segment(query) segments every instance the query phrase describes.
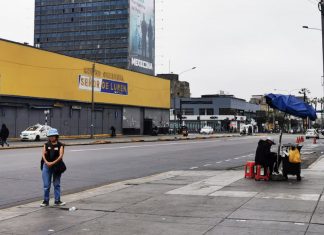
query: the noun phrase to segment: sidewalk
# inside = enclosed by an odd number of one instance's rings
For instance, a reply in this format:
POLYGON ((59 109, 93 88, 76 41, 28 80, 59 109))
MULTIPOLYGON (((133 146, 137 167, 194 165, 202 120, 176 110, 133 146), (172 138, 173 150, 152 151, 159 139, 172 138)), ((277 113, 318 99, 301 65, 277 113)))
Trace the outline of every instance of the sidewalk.
MULTIPOLYGON (((209 135, 191 134, 187 137, 183 137, 182 135, 171 135, 149 136, 124 136, 113 138, 110 137, 106 138, 99 138, 91 139, 87 138, 73 139, 62 139, 60 140, 68 146, 82 145, 105 144, 127 143, 138 142, 146 142, 167 141, 184 140, 207 139, 214 138, 235 137, 239 137, 239 134, 233 134, 217 134, 209 135)), ((18 140, 10 142, 9 141, 10 147, 0 147, 0 150, 16 149, 21 148, 29 148, 42 147, 45 140, 37 142, 31 141, 16 141, 18 140)))
POLYGON ((239 234, 323 234, 324 228, 324 197, 322 197, 324 188, 324 158, 321 158, 308 169, 302 171, 303 181, 297 182, 293 176, 288 182, 267 182, 244 179, 242 171, 173 171, 138 179, 113 184, 75 194, 63 196, 68 205, 64 208, 40 208, 38 202, 12 208, 0 210, 0 234, 130 234, 239 234), (76 207, 76 210, 68 211, 72 207, 76 207))

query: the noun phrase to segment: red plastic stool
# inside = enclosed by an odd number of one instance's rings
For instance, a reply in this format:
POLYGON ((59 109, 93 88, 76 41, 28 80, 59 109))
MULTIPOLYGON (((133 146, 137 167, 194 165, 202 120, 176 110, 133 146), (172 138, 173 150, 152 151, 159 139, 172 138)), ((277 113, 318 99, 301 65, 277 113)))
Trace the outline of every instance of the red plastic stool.
POLYGON ((258 181, 263 180, 265 181, 269 181, 270 179, 270 172, 266 166, 266 168, 261 165, 255 165, 254 170, 255 168, 255 180, 258 181))
POLYGON ((255 162, 253 161, 248 161, 246 164, 244 169, 245 173, 245 178, 248 178, 253 179, 255 177, 254 170, 255 162))

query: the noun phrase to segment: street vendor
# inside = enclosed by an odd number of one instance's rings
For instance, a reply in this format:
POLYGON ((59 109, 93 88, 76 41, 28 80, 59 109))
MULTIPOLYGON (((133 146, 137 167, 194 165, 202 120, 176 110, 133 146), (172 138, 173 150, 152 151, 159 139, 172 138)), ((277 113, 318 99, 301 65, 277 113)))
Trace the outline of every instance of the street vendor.
POLYGON ((279 173, 278 170, 278 165, 281 163, 277 164, 277 153, 273 152, 271 152, 271 149, 272 145, 275 145, 275 142, 273 138, 272 137, 268 137, 265 139, 260 139, 256 150, 255 159, 255 164, 258 165, 263 165, 264 167, 269 169, 270 173, 270 176, 273 172, 279 173))

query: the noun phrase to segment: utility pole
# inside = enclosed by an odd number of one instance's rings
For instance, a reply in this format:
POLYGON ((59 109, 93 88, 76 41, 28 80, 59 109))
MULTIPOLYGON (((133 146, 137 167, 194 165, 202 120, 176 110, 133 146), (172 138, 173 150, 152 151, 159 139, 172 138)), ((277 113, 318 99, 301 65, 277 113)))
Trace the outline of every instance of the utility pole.
POLYGON ((91 99, 91 139, 93 139, 94 135, 94 111, 95 107, 94 98, 94 93, 95 77, 96 67, 96 63, 98 59, 97 56, 99 53, 100 46, 98 43, 97 47, 97 51, 98 50, 96 55, 95 56, 92 67, 92 80, 91 99))
POLYGON ((173 101, 173 109, 174 121, 173 130, 175 136, 176 134, 176 114, 177 116, 176 109, 176 98, 174 94, 173 101))
MULTIPOLYGON (((322 44, 323 60, 323 74, 322 79, 323 95, 322 101, 323 103, 324 97, 324 0, 322 0, 318 3, 318 7, 321 13, 321 18, 322 28, 321 26, 322 32, 322 44)), ((322 106, 321 113, 321 119, 322 129, 323 127, 323 118, 324 113, 323 112, 323 104, 322 102, 321 104, 321 108, 322 106)))
POLYGON ((91 101, 91 127, 90 125, 91 131, 90 129, 91 133, 91 137, 89 138, 93 139, 94 133, 94 122, 93 124, 94 118, 94 90, 95 74, 95 63, 93 63, 92 70, 92 80, 91 85, 92 83, 91 101))
POLYGON ((183 115, 182 108, 182 100, 180 97, 180 131, 182 131, 182 118, 183 120, 182 115, 183 115))

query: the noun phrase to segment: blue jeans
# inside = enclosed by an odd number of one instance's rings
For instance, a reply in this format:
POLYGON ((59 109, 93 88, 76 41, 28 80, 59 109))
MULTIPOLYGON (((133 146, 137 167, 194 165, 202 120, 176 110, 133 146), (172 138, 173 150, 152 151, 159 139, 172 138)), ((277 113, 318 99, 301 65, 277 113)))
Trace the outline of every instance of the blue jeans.
POLYGON ((44 192, 44 201, 50 202, 49 201, 50 197, 50 191, 52 178, 53 176, 54 193, 55 201, 60 201, 60 197, 61 193, 60 183, 61 175, 54 175, 53 173, 53 169, 48 167, 44 162, 43 167, 42 173, 44 192))

